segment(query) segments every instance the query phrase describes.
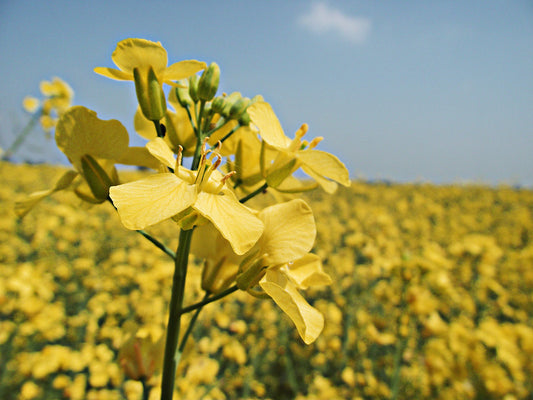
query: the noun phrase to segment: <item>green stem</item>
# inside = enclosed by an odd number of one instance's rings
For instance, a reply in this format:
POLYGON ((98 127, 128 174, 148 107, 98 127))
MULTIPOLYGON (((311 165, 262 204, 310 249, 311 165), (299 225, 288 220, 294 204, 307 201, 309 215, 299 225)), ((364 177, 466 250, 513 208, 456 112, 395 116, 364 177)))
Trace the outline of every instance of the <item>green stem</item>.
POLYGON ((169 308, 169 315, 163 365, 163 372, 161 390, 161 400, 172 400, 177 366, 180 354, 177 350, 179 337, 182 308, 190 247, 193 232, 192 228, 191 230, 182 230, 180 234, 178 248, 176 253, 175 266, 173 281, 171 298, 169 308))
POLYGON ((193 311, 197 309, 201 309, 204 306, 210 303, 218 300, 238 290, 238 287, 235 285, 215 295, 208 297, 206 297, 201 301, 192 305, 183 308, 182 310, 182 314, 184 314, 193 311))
POLYGON ((250 193, 238 201, 241 203, 244 203, 252 198, 266 190, 268 188, 268 184, 266 183, 261 186, 261 187, 250 193))
POLYGON ((31 131, 42 114, 42 109, 38 110, 32 117, 28 123, 24 128, 18 135, 12 145, 8 148, 4 154, 1 159, 6 160, 14 154, 22 144, 31 131))
POLYGON ((176 254, 176 253, 152 236, 145 231, 143 230, 137 230, 138 234, 139 233, 151 242, 157 247, 160 249, 170 257, 175 260, 176 254))
MULTIPOLYGON (((180 344, 178 349, 179 357, 180 357, 184 350, 187 341, 189 336, 190 335, 201 311, 203 307, 198 307, 196 311, 190 321, 186 331, 183 336, 180 344)), ((203 300, 206 300, 209 295, 208 291, 205 295, 203 300)), ((182 313, 183 315, 183 311, 182 309, 182 313)))

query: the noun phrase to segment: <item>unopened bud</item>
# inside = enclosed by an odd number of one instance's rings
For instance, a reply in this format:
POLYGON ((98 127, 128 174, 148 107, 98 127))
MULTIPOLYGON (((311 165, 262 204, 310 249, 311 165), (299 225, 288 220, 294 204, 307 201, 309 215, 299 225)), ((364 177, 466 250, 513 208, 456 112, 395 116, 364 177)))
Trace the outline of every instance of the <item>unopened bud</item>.
POLYGON ((146 76, 142 76, 142 75, 138 68, 134 68, 133 71, 135 85, 138 101, 144 116, 148 119, 154 121, 158 121, 162 119, 166 111, 166 104, 165 95, 163 91, 161 83, 158 80, 152 67, 150 67, 146 76))
POLYGON ((177 82, 180 86, 181 87, 178 87, 174 88, 176 96, 177 99, 181 106, 185 108, 189 106, 192 106, 193 102, 193 101, 189 93, 188 80, 189 79, 183 79, 177 82))
POLYGON ((211 103, 211 107, 214 112, 221 114, 225 104, 225 99, 222 97, 215 97, 211 103))
POLYGON ((229 95, 225 97, 224 98, 224 105, 222 110, 221 113, 224 117, 228 117, 229 115, 230 110, 234 104, 236 102, 243 97, 241 95, 239 92, 234 92, 229 95))
POLYGON ((197 75, 192 75, 194 76, 189 77, 189 94, 194 103, 198 102, 199 98, 198 97, 198 83, 199 79, 197 75))
POLYGON ((200 78, 198 84, 197 95, 199 99, 205 101, 209 101, 213 99, 218 89, 220 76, 220 69, 218 65, 213 62, 209 66, 203 73, 200 78))
POLYGON ((250 98, 244 97, 236 101, 232 106, 229 112, 229 118, 232 119, 239 119, 242 114, 244 113, 250 102, 250 98))

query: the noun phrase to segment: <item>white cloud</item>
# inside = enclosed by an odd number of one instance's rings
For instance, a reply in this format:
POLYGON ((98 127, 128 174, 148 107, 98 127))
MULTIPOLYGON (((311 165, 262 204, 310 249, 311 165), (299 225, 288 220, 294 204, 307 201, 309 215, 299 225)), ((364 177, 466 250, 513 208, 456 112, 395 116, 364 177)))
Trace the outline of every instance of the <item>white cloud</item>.
POLYGON ((298 18, 298 24, 318 34, 333 32, 338 34, 353 43, 359 44, 365 41, 370 31, 372 25, 370 19, 361 17, 355 17, 343 14, 340 10, 331 7, 325 3, 322 2, 312 3, 311 9, 306 13, 298 18))

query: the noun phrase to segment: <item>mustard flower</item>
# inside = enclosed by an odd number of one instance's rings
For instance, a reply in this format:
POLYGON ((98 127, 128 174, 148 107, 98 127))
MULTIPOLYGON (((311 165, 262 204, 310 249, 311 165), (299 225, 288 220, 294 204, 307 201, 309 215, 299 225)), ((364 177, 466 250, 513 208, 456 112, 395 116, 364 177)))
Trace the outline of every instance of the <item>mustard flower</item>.
POLYGON ((247 112, 250 117, 252 124, 256 126, 263 141, 278 151, 278 155, 270 166, 266 166, 266 180, 269 186, 276 187, 295 171, 300 168, 313 179, 328 193, 333 193, 337 187, 337 182, 345 186, 350 186, 349 173, 343 163, 335 156, 326 152, 314 149, 322 139, 321 137, 313 139, 309 144, 301 141, 309 127, 305 124, 297 131, 294 140, 289 139, 285 134, 277 117, 269 104, 263 101, 258 101, 247 108, 247 112))
POLYGON ((167 66, 168 61, 167 52, 160 43, 142 39, 131 38, 120 41, 112 55, 112 59, 119 69, 103 67, 98 67, 93 70, 99 74, 115 80, 127 80, 134 81, 140 106, 146 118, 150 120, 159 120, 165 115, 166 104, 161 84, 165 83, 174 86, 178 85, 172 81, 184 79, 206 68, 206 63, 194 60, 186 60, 167 66))
POLYGON ((198 171, 192 171, 181 166, 181 156, 180 152, 176 161, 168 146, 160 137, 147 143, 148 150, 161 161, 166 168, 174 169, 174 172, 164 172, 133 182, 110 188, 110 195, 117 209, 122 222, 127 229, 142 229, 173 217, 179 221, 184 217, 195 219, 190 214, 196 213, 212 222, 223 237, 229 241, 236 254, 243 254, 253 246, 262 233, 263 224, 248 208, 239 202, 231 190, 225 184, 228 176, 224 177, 216 169, 220 163, 220 157, 216 153, 210 160, 204 144, 201 161, 198 171))

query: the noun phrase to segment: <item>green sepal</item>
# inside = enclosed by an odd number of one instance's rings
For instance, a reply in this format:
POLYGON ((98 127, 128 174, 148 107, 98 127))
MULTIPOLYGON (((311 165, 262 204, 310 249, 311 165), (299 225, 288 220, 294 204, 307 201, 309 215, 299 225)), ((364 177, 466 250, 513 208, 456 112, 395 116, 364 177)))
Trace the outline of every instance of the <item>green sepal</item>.
POLYGON ((81 163, 83 175, 92 193, 97 200, 106 200, 109 195, 109 189, 113 184, 113 182, 106 172, 92 156, 88 154, 86 154, 81 157, 81 163))
POLYGON ((159 121, 164 117, 166 110, 166 104, 165 95, 161 85, 152 67, 150 67, 146 77, 141 76, 138 68, 134 68, 133 72, 137 98, 143 114, 146 118, 152 121, 159 121))
POLYGON ((292 160, 285 164, 281 167, 269 172, 266 177, 266 181, 269 186, 275 188, 279 186, 284 180, 294 172, 294 167, 297 161, 294 157, 292 160))

